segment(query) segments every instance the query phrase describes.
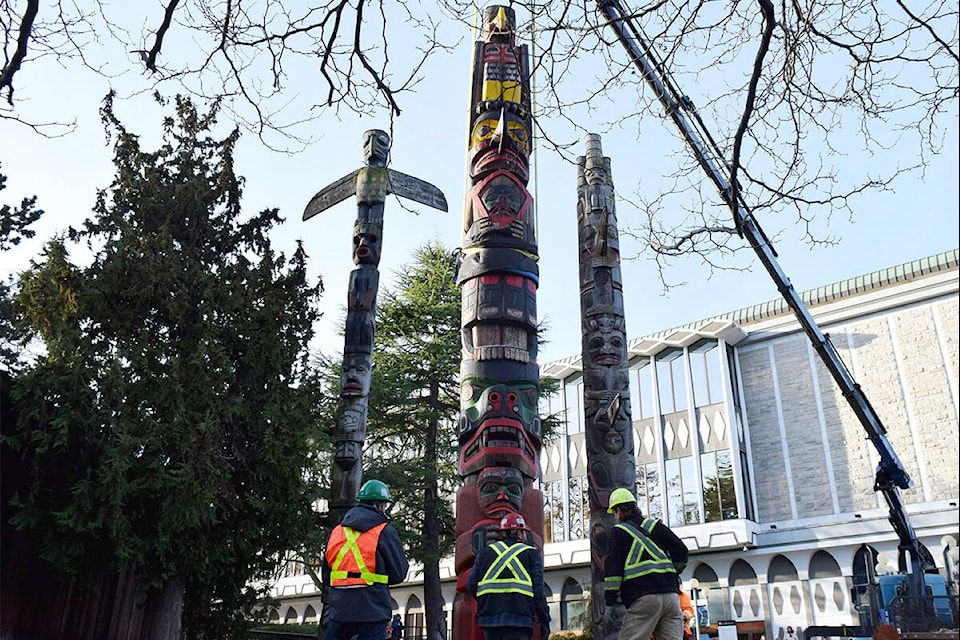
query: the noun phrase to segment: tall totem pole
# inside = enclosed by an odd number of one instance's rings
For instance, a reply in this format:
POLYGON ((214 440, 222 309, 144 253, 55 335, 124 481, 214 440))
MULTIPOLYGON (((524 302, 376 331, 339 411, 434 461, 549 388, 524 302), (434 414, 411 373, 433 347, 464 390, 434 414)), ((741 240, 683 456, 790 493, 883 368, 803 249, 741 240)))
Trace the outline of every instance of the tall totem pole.
POLYGON ((534 203, 527 189, 532 133, 529 66, 526 47, 515 43, 516 18, 512 7, 488 6, 482 12, 482 36, 475 46, 471 103, 471 128, 468 142, 470 189, 466 197, 462 236, 463 259, 458 275, 462 298, 461 412, 459 422, 459 472, 464 482, 457 495, 455 567, 457 574, 457 592, 453 608, 453 637, 459 640, 483 640, 475 619, 476 603, 466 591, 466 582, 476 554, 498 531, 498 522, 508 512, 520 512, 531 531, 530 542, 542 549, 543 515, 542 494, 531 485, 538 475, 541 435, 538 411, 539 389, 536 300, 538 274, 534 203))
MULTIPOLYGON (((366 165, 352 172, 321 190, 310 200, 303 214, 304 221, 356 194, 357 216, 353 231, 353 260, 356 268, 350 272, 343 358, 340 380, 341 405, 335 432, 335 451, 330 506, 331 525, 338 524, 347 510, 355 505, 362 477, 362 451, 366 432, 368 397, 371 383, 376 307, 379 279, 378 267, 381 255, 384 206, 387 194, 394 194, 446 212, 447 204, 443 193, 436 187, 420 179, 387 168, 390 146, 390 136, 382 130, 369 130, 363 133, 363 154, 366 165)), ((321 639, 325 634, 327 607, 321 615, 321 639)), ((326 604, 328 595, 325 589, 321 600, 326 604)))
POLYGON ((604 621, 604 559, 607 555, 610 531, 616 523, 614 517, 606 512, 610 492, 619 487, 635 490, 635 463, 629 385, 629 374, 618 236, 610 158, 602 156, 600 136, 589 133, 585 138, 586 155, 578 158, 578 199, 577 214, 579 253, 585 436, 587 445, 594 636, 598 640, 612 640, 617 637, 619 628, 604 621))

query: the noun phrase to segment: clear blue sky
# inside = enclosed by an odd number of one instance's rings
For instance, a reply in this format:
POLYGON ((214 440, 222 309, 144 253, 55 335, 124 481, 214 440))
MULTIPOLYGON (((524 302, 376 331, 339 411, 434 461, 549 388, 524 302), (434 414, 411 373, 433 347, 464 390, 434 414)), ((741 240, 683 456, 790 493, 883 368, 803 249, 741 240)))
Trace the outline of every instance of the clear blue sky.
MULTIPOLYGON (((17 204, 22 196, 36 194, 46 215, 36 227, 39 238, 0 256, 0 276, 21 271, 46 239, 91 215, 97 189, 108 187, 113 175, 112 150, 106 143, 98 115, 99 102, 112 85, 124 96, 142 81, 133 71, 106 81, 85 71, 65 70, 50 61, 27 64, 17 78, 17 97, 25 100, 22 114, 33 121, 78 121, 76 133, 50 140, 12 122, 0 120, 0 170, 9 177, 0 201, 17 204)), ((803 230, 782 221, 758 219, 779 252, 781 266, 800 291, 958 247, 958 212, 958 130, 956 116, 943 154, 934 159, 928 172, 901 180, 893 191, 862 198, 854 203, 855 218, 817 221, 818 232, 838 238, 836 246, 811 249, 799 241, 803 230)), ((316 347, 328 353, 343 349, 339 329, 345 303, 355 206, 351 199, 306 222, 300 221, 304 205, 317 190, 361 165, 361 134, 366 128, 390 128, 387 114, 362 119, 342 113, 339 119, 332 114, 311 126, 319 141, 293 156, 269 151, 251 134, 244 134, 237 155, 237 171, 246 178, 244 208, 250 212, 277 206, 286 220, 274 234, 275 247, 290 254, 302 238, 315 276, 324 278, 323 316, 316 347)), ((432 64, 414 99, 405 102, 394 133, 391 167, 431 182, 445 192, 451 211, 444 213, 407 203, 414 211, 404 210, 394 198, 386 204, 380 289, 390 285, 395 267, 409 260, 415 247, 435 238, 450 247, 459 246, 466 165, 466 123, 472 35, 465 31, 456 52, 432 64)), ((710 274, 695 256, 675 261, 665 275, 671 283, 687 283, 664 294, 655 265, 647 258, 622 264, 629 339, 778 297, 772 281, 748 250, 730 263, 750 266, 752 270, 710 274)), ((541 364, 578 354, 580 347, 577 254, 575 166, 541 148, 536 153, 530 188, 537 200, 541 279, 538 300, 539 316, 549 324, 548 343, 541 350, 541 364)), ((659 111, 644 116, 644 137, 638 145, 635 124, 626 123, 618 134, 603 134, 604 153, 612 158, 614 183, 629 197, 636 189, 653 190, 659 186, 658 170, 668 157, 687 150, 666 145, 673 126, 659 111)), ((159 143, 161 113, 147 96, 122 101, 117 110, 127 127, 141 135, 145 147, 152 149, 159 143)), ((637 211, 618 201, 621 229, 637 211)), ((890 152, 912 162, 913 149, 894 146, 890 152)), ((629 239, 620 238, 624 255, 637 251, 629 239)), ((573 136, 575 153, 582 153, 582 143, 573 136)), ((851 157, 850 162, 873 161, 851 157)))

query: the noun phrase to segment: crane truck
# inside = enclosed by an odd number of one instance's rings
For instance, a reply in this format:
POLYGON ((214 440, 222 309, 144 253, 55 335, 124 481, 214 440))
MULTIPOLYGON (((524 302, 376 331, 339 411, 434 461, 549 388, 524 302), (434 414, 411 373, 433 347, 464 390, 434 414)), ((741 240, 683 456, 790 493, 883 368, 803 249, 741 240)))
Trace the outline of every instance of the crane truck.
POLYGON ((853 591, 855 605, 860 615, 860 625, 833 627, 811 627, 805 630, 805 637, 871 637, 878 624, 887 623, 906 633, 928 634, 941 629, 957 630, 957 598, 952 576, 941 577, 931 553, 919 540, 909 520, 899 491, 913 486, 911 478, 886 436, 886 429, 861 388, 851 375, 831 341, 824 335, 776 259, 776 252, 747 205, 739 189, 734 189, 728 178, 730 168, 688 96, 679 91, 669 72, 631 15, 619 0, 596 0, 599 10, 634 64, 650 86, 732 214, 738 234, 749 243, 802 327, 814 349, 840 389, 880 456, 873 489, 881 493, 887 504, 890 522, 898 539, 898 571, 891 575, 875 575, 873 562, 868 562, 865 584, 854 584, 853 591))

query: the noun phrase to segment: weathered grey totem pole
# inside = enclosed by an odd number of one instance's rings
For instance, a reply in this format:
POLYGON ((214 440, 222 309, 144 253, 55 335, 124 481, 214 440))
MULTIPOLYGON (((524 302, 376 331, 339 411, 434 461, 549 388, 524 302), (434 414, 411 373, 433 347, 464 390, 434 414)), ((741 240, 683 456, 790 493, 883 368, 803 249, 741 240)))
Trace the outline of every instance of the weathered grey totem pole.
POLYGON ((390 137, 385 131, 370 130, 363 133, 363 153, 366 165, 319 191, 309 202, 302 217, 306 220, 356 194, 357 216, 353 232, 353 261, 357 267, 350 273, 340 392, 342 405, 337 424, 335 466, 332 480, 331 515, 337 523, 354 502, 362 480, 361 452, 366 432, 367 402, 371 382, 376 304, 379 280, 378 267, 381 255, 385 196, 392 193, 446 212, 447 204, 443 193, 433 185, 386 167, 390 148, 390 137))
MULTIPOLYGON (((340 392, 341 404, 335 437, 335 452, 330 507, 331 525, 339 523, 346 511, 353 506, 362 480, 362 449, 366 433, 368 396, 371 383, 376 304, 378 288, 385 198, 389 194, 394 194, 446 212, 447 205, 443 192, 429 183, 386 167, 390 148, 390 137, 385 131, 370 130, 363 133, 363 154, 366 165, 319 191, 309 202, 302 217, 306 220, 356 194, 357 216, 353 231, 353 261, 357 267, 350 273, 340 392)), ((326 616, 322 615, 320 624, 323 629, 326 616)), ((324 590, 323 603, 327 602, 324 590)))
POLYGON ((459 472, 464 482, 457 494, 455 568, 458 577, 453 612, 453 637, 459 640, 483 640, 475 619, 476 603, 465 589, 475 556, 490 537, 498 534, 498 521, 508 512, 520 512, 531 531, 530 541, 542 549, 543 515, 542 494, 531 486, 538 475, 541 435, 538 411, 539 389, 536 300, 538 281, 538 256, 533 199, 527 189, 532 125, 527 47, 515 43, 515 13, 509 6, 490 6, 483 9, 482 37, 475 45, 471 102, 471 127, 468 141, 470 188, 465 204, 462 238, 463 261, 457 274, 462 297, 461 412, 459 422, 459 472))
POLYGON ((634 446, 630 405, 629 374, 618 236, 610 158, 602 156, 600 136, 589 133, 585 138, 586 155, 578 158, 578 202, 577 206, 584 394, 584 418, 588 468, 594 636, 598 640, 612 640, 618 636, 618 628, 604 622, 604 562, 608 549, 609 534, 616 523, 614 517, 606 512, 610 492, 619 486, 634 491, 635 477, 634 446))

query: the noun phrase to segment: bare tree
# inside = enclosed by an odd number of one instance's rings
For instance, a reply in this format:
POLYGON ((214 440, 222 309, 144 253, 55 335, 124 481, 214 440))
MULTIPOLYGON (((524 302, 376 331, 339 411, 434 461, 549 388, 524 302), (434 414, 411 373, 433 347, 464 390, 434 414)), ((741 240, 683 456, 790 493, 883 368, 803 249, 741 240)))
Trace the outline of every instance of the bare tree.
MULTIPOLYGON (((638 3, 631 14, 659 71, 703 105, 685 95, 679 106, 704 122, 722 153, 728 182, 747 199, 754 211, 776 219, 780 227, 800 223, 809 243, 832 243, 833 238, 819 236, 811 222, 837 214, 852 215, 858 196, 869 191, 893 189, 896 179, 924 170, 932 156, 941 152, 946 136, 956 135, 958 84, 958 9, 951 2, 878 3, 867 0, 793 0, 719 3, 706 0, 651 0, 638 3), (890 158, 892 148, 901 156, 890 158)), ((581 135, 601 123, 570 120, 607 103, 621 110, 602 129, 617 134, 627 121, 639 129, 664 110, 645 78, 635 68, 597 7, 603 1, 575 3, 560 0, 537 6, 529 24, 538 37, 536 71, 542 79, 536 116, 542 140, 572 158, 581 135), (584 72, 583 61, 588 59, 605 61, 606 73, 584 72), (555 122, 566 119, 575 136, 557 137, 555 122)), ((644 215, 628 215, 621 233, 638 241, 638 252, 654 257, 662 271, 672 257, 696 254, 710 267, 729 267, 730 254, 746 246, 737 236, 732 217, 688 150, 680 149, 681 160, 667 176, 675 187, 637 196, 635 204, 644 215)))
MULTIPOLYGON (((659 64, 690 97, 683 106, 701 117, 722 150, 731 183, 765 219, 782 229, 800 224, 811 244, 834 242, 820 231, 832 215, 851 216, 860 194, 893 189, 897 179, 924 170, 957 123, 958 71, 958 8, 952 1, 799 0, 718 2, 709 0, 643 0, 629 10, 659 64)), ((0 75, 0 117, 31 121, 15 102, 15 78, 31 71, 31 61, 50 56, 108 76, 136 68, 144 73, 143 90, 172 86, 196 96, 221 99, 238 123, 262 136, 279 133, 298 143, 310 142, 305 125, 345 109, 364 114, 387 109, 392 117, 401 112, 403 98, 429 75, 428 59, 469 39, 479 6, 465 0, 441 0, 436 4, 358 0, 306 4, 269 0, 168 0, 156 8, 120 7, 96 2, 85 9, 51 0, 27 0, 20 5, 0 1, 5 56, 0 75), (125 53, 120 67, 110 56, 125 53)), ((523 5, 517 18, 535 53, 536 125, 541 142, 574 163, 577 144, 584 134, 638 135, 642 146, 653 129, 670 128, 656 99, 619 44, 597 5, 589 0, 550 0, 523 5)), ((618 194, 625 202, 621 233, 663 269, 675 257, 695 254, 711 267, 730 268, 732 254, 744 247, 727 212, 690 154, 678 145, 659 152, 682 159, 663 174, 670 186, 618 194)))
POLYGON ((401 97, 424 80, 424 65, 430 56, 454 46, 440 41, 439 23, 428 7, 381 0, 334 0, 309 4, 264 0, 254 2, 199 0, 166 0, 160 7, 113 5, 99 1, 86 5, 28 0, 16 8, 11 0, 0 1, 0 24, 4 31, 4 60, 0 75, 0 97, 4 104, 0 117, 19 119, 32 125, 29 113, 20 113, 15 97, 15 79, 31 72, 31 61, 52 56, 64 64, 72 63, 109 77, 137 69, 144 73, 143 91, 172 85, 196 98, 219 99, 238 124, 261 135, 278 132, 293 140, 305 141, 297 125, 346 109, 362 114, 386 106, 392 117, 401 114, 401 97), (288 112, 292 94, 298 94, 296 115, 288 112))

